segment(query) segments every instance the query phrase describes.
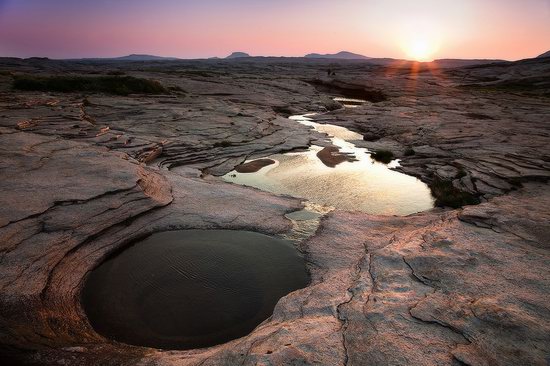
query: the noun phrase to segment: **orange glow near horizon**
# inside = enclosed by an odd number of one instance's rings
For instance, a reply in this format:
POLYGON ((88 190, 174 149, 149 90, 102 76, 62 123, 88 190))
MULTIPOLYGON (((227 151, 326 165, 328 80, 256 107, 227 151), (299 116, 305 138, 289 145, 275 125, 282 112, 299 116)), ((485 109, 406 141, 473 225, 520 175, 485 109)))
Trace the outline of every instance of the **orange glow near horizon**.
POLYGON ((426 38, 415 38, 406 42, 403 48, 407 57, 411 60, 424 62, 428 61, 432 61, 434 55, 437 50, 435 43, 431 41, 426 38))
POLYGON ((20 57, 45 56, 54 58, 103 57, 119 56, 132 53, 142 53, 185 58, 222 57, 234 51, 241 51, 260 56, 302 56, 308 53, 334 53, 344 50, 373 57, 405 58, 424 61, 441 58, 495 58, 512 60, 533 57, 550 50, 550 0, 341 0, 337 2, 333 0, 204 0, 200 2, 169 0, 99 0, 93 1, 51 0, 47 2, 35 0, 0 0, 0 56, 16 56, 20 57))

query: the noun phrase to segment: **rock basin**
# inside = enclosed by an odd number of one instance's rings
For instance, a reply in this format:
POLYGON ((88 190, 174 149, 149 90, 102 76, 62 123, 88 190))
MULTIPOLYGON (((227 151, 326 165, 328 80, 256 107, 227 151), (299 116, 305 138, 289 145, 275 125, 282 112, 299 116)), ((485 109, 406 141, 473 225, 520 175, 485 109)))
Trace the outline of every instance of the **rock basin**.
POLYGON ((104 336, 128 344, 166 349, 186 349, 206 347, 222 343, 246 335, 271 315, 278 300, 292 291, 305 287, 309 281, 303 260, 290 242, 253 232, 221 230, 187 230, 156 233, 105 261, 89 275, 82 294, 82 304, 94 329, 104 336))

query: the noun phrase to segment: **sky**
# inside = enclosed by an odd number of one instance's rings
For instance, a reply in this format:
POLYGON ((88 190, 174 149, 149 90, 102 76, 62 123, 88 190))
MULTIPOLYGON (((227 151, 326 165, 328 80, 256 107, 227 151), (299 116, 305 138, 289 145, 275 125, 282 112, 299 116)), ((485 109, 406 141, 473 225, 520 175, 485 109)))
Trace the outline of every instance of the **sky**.
POLYGON ((186 58, 224 57, 234 51, 244 51, 252 55, 273 56, 302 56, 310 52, 333 53, 344 50, 371 56, 428 60, 440 58, 493 58, 513 60, 533 57, 550 50, 550 0, 202 0, 198 1, 182 0, 0 0, 0 56, 67 58, 96 57, 111 57, 137 53, 186 58))

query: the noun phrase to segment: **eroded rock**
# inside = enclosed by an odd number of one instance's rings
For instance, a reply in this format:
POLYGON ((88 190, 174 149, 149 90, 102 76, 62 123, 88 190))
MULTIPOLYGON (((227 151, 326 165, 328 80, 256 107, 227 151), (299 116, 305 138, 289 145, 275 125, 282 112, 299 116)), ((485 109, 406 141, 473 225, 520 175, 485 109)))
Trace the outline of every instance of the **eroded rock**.
MULTIPOLYGON (((543 98, 545 83, 533 93, 512 94, 503 89, 517 74, 532 81, 548 74, 547 60, 447 70, 444 76, 345 62, 330 84, 358 90, 381 90, 385 99, 344 110, 324 92, 304 81, 320 79, 326 68, 322 61, 307 64, 298 60, 257 59, 237 63, 177 61, 155 65, 122 63, 118 66, 134 76, 156 79, 177 92, 163 96, 115 96, 11 92, 9 72, 0 76, 0 291, 0 352, 4 358, 33 364, 190 365, 246 364, 398 365, 545 365, 549 357, 548 263, 549 205, 548 100, 543 98), (324 142, 324 136, 276 114, 313 112, 332 112, 316 116, 315 121, 340 125, 364 134, 366 148, 390 150, 402 160, 400 170, 431 183, 435 178, 447 180, 453 188, 483 197, 484 203, 450 211, 436 210, 407 217, 380 217, 337 211, 324 218, 316 235, 300 245, 312 275, 312 284, 281 299, 270 317, 247 336, 216 347, 184 351, 161 351, 116 343, 97 334, 89 324, 79 302, 86 274, 117 249, 154 232, 179 229, 227 229, 255 231, 272 235, 288 234, 292 224, 283 215, 303 208, 300 201, 226 183, 203 174, 223 175, 245 161, 324 142), (492 94, 483 91, 489 76, 500 89, 492 94), (412 146, 414 155, 404 153, 412 146)), ((52 60, 7 60, 1 65, 10 72, 103 72, 113 65, 71 63, 52 60)))

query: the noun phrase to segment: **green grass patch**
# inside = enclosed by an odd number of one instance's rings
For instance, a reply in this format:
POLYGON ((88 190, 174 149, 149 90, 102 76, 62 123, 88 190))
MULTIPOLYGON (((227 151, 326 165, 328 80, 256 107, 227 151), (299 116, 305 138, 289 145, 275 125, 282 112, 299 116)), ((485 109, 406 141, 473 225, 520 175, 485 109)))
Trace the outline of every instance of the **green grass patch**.
POLYGON ((169 92, 163 85, 156 81, 128 76, 46 76, 24 75, 17 75, 14 77, 13 88, 18 90, 33 91, 60 92, 77 92, 102 93, 118 95, 139 94, 169 94, 169 92))
POLYGON ((439 207, 444 207, 459 208, 468 205, 480 204, 479 198, 467 192, 463 192, 456 188, 450 180, 443 180, 437 177, 436 177, 430 185, 432 193, 436 200, 435 205, 439 207))
POLYGON ((414 156, 416 154, 413 148, 410 147, 408 148, 404 151, 404 156, 408 157, 410 156, 414 156))
POLYGON ((394 155, 391 151, 387 150, 378 150, 371 154, 371 157, 376 161, 381 162, 385 164, 389 164, 394 158, 394 155))

